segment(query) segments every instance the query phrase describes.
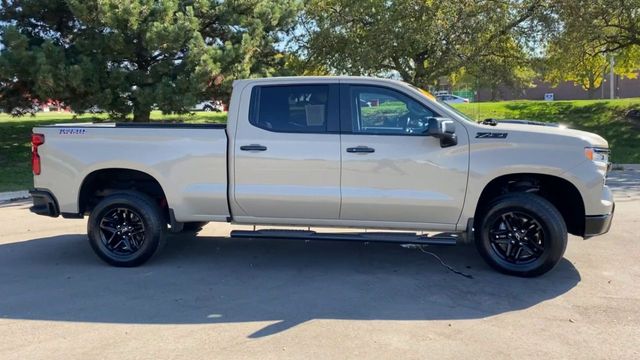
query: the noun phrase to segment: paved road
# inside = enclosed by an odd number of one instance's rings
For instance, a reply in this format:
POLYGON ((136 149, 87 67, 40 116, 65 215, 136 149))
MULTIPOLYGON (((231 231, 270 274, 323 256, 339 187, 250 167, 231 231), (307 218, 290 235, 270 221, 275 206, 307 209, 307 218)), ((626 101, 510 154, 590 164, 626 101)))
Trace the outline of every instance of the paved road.
POLYGON ((610 182, 616 187, 617 206, 615 222, 609 234, 586 241, 572 237, 564 259, 552 273, 532 280, 509 277, 491 271, 470 247, 430 248, 452 266, 474 276, 472 280, 448 271, 429 255, 392 245, 323 242, 232 240, 223 237, 231 229, 225 225, 209 225, 198 238, 173 237, 161 254, 145 266, 132 269, 111 268, 98 261, 85 241, 85 221, 53 219, 29 215, 25 201, 0 206, 0 359, 139 358, 409 358, 585 358, 640 359, 640 241, 638 237, 640 215, 640 172, 615 172, 610 182))

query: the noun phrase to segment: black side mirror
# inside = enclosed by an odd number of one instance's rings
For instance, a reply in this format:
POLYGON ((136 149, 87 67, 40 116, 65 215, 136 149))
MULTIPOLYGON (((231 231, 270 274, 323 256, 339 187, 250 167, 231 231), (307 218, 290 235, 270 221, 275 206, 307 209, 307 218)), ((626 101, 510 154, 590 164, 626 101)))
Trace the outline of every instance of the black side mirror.
POLYGON ((453 146, 458 143, 456 134, 455 133, 455 123, 453 120, 446 118, 440 118, 432 117, 428 119, 428 126, 425 132, 427 135, 435 137, 440 139, 440 144, 442 148, 453 146))

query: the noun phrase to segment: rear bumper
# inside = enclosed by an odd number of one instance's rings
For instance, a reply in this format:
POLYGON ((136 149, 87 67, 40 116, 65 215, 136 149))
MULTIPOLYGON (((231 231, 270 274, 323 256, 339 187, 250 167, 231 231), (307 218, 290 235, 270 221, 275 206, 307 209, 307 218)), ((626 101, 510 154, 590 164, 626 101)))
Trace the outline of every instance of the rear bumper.
POLYGON ((54 217, 58 217, 60 214, 58 205, 56 200, 54 196, 47 190, 31 190, 30 193, 32 197, 33 205, 30 209, 30 211, 36 214, 54 217))
POLYGON ((585 239, 591 237, 603 234, 609 231, 614 214, 615 208, 615 203, 614 203, 611 210, 611 213, 606 215, 586 216, 585 219, 585 226, 584 237, 585 239))

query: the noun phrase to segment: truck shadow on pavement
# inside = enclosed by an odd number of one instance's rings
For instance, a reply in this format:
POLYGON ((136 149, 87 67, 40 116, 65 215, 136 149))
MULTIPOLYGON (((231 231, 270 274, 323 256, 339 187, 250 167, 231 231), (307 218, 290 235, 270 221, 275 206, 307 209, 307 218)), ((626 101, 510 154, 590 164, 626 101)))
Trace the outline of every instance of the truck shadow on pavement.
POLYGON ((437 320, 476 319, 524 309, 566 293, 580 281, 579 272, 564 258, 553 271, 539 278, 527 279, 505 276, 488 268, 472 247, 428 247, 454 268, 474 276, 470 279, 450 272, 433 257, 414 249, 405 249, 396 245, 335 242, 233 239, 216 237, 174 236, 161 253, 144 266, 136 268, 112 268, 99 261, 90 248, 85 235, 64 235, 0 245, 0 317, 14 319, 143 324, 189 324, 251 322, 271 322, 248 337, 255 338, 272 335, 313 319, 378 320, 437 320))

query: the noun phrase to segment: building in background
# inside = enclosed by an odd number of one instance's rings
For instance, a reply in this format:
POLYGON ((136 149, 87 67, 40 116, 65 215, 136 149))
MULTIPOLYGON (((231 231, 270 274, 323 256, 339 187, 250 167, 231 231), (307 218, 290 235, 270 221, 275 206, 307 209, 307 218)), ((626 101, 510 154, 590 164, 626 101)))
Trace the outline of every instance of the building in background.
MULTIPOLYGON (((552 93, 554 100, 578 100, 589 99, 589 93, 580 86, 570 81, 562 82, 554 87, 550 83, 540 80, 534 80, 534 86, 530 88, 520 89, 513 89, 506 87, 497 88, 497 98, 494 100, 545 100, 545 94, 552 93)), ((637 77, 633 79, 616 76, 614 98, 625 98, 640 97, 640 70, 637 77)), ((595 92, 591 99, 610 99, 610 88, 608 78, 606 78, 601 85, 595 92)), ((480 88, 477 92, 477 101, 492 101, 492 90, 480 88)))

